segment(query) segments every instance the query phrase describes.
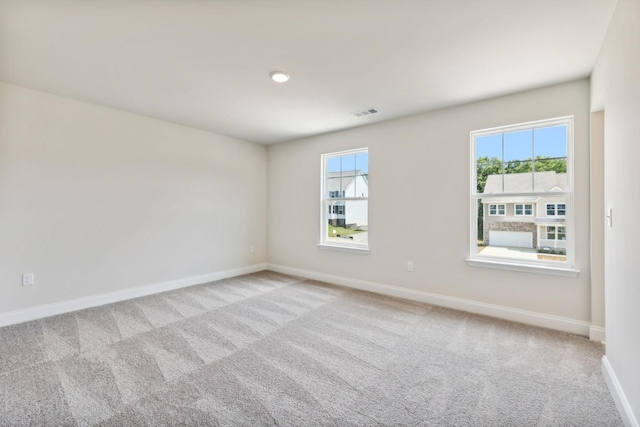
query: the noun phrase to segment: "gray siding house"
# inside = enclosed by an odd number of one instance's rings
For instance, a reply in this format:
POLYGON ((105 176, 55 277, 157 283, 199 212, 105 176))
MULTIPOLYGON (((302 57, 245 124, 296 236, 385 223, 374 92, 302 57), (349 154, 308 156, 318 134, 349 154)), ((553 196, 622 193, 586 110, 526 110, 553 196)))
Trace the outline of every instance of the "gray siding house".
POLYGON ((488 175, 482 200, 484 212, 483 221, 483 241, 485 245, 495 246, 533 248, 547 248, 562 252, 566 249, 566 199, 564 194, 553 195, 553 192, 564 192, 567 186, 566 173, 557 173, 553 170, 544 172, 494 175, 488 175), (491 194, 524 193, 534 191, 546 191, 548 195, 501 197, 491 197, 491 194))

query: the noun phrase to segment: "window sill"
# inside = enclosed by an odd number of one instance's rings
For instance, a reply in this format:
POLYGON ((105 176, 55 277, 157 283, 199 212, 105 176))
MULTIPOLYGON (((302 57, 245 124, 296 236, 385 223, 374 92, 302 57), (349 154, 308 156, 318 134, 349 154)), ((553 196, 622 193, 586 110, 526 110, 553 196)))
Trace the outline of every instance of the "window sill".
POLYGON ((351 246, 347 246, 331 244, 317 244, 318 248, 325 250, 329 250, 347 252, 362 254, 369 254, 370 252, 368 246, 359 247, 351 246))
POLYGON ((473 267, 478 267, 496 269, 521 272, 569 277, 577 277, 580 272, 579 270, 565 267, 556 267, 545 265, 533 265, 507 261, 483 260, 475 258, 476 259, 467 259, 467 264, 473 267))

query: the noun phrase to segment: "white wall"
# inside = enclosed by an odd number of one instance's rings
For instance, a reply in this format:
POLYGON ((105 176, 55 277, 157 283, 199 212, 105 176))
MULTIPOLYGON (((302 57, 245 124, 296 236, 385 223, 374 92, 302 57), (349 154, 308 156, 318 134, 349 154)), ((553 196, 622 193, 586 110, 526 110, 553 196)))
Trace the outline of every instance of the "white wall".
POLYGON ((585 79, 555 86, 320 136, 269 147, 268 232, 268 259, 270 264, 453 297, 590 323, 589 218, 589 81, 585 79), (470 131, 575 114, 576 232, 576 265, 581 271, 577 278, 551 276, 469 267, 465 260, 469 255, 470 131), (369 242, 372 253, 366 255, 323 250, 316 246, 319 240, 320 154, 369 146, 370 164, 369 242), (414 272, 407 272, 407 261, 414 261, 414 272))
POLYGON ((604 329, 605 323, 604 268, 604 233, 605 225, 604 202, 604 113, 600 111, 591 114, 591 154, 590 158, 591 186, 591 275, 592 279, 591 288, 592 312, 592 330, 599 332, 601 341, 605 341, 604 329))
POLYGON ((605 282, 606 358, 619 382, 620 390, 628 402, 627 413, 635 414, 636 422, 640 420, 640 261, 640 192, 637 187, 640 182, 640 169, 637 165, 640 153, 640 0, 619 0, 592 76, 592 111, 604 110, 604 147, 605 189, 604 200, 605 208, 613 207, 613 227, 605 227, 605 282))
POLYGON ((11 85, 0 83, 0 314, 30 307, 247 266, 266 262, 266 147, 214 134, 11 85), (21 274, 35 272, 36 286, 21 288, 21 274), (255 253, 249 253, 250 244, 256 247, 255 253))

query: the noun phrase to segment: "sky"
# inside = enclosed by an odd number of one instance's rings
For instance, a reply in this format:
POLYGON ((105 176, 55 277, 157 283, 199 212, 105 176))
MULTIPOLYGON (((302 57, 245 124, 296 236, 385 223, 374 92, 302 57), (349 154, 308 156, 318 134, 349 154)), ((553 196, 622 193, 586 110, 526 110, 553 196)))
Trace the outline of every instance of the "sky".
POLYGON ((328 162, 328 172, 351 171, 355 170, 359 170, 365 173, 368 173, 368 153, 359 153, 361 154, 348 155, 337 157, 330 158, 328 162))
POLYGON ((541 156, 554 157, 567 157, 566 130, 566 125, 557 126, 491 135, 476 138, 476 159, 483 156, 502 158, 502 137, 504 134, 504 161, 529 159, 533 157, 541 156))

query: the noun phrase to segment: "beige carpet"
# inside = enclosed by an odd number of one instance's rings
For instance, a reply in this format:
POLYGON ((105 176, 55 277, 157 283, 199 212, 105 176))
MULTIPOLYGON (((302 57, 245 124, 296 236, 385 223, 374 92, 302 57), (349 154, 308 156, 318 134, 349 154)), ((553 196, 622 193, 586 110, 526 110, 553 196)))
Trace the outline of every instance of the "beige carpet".
POLYGON ((44 425, 161 426, 191 425, 204 426, 317 426, 379 425, 438 426, 622 426, 600 371, 601 345, 576 336, 266 272, 254 274, 12 326, 0 329, 0 426, 44 425))

